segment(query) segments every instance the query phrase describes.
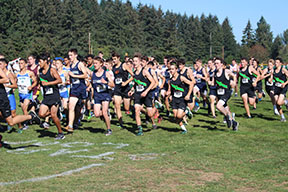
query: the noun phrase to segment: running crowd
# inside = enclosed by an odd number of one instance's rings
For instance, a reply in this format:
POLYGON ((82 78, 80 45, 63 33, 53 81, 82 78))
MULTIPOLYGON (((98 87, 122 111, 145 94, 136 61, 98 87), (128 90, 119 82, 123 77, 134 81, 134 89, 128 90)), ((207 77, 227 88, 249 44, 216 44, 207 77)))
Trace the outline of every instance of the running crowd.
POLYGON ((192 118, 192 111, 197 113, 201 99, 203 102, 203 106, 208 108, 208 114, 212 118, 216 118, 215 108, 224 115, 224 120, 228 127, 237 132, 239 124, 235 119, 235 113, 231 113, 228 103, 231 96, 238 96, 238 80, 240 84, 240 94, 247 114, 247 118, 251 118, 249 103, 256 110, 256 104, 266 95, 261 84, 264 79, 266 93, 270 96, 275 115, 280 115, 282 123, 286 121, 283 111, 281 107, 288 104, 286 97, 288 78, 288 72, 280 57, 274 60, 270 59, 266 68, 262 69, 256 58, 242 58, 238 65, 234 59, 229 66, 222 59, 217 57, 208 60, 207 64, 203 64, 200 58, 193 63, 193 68, 185 66, 185 60, 165 56, 161 65, 152 57, 143 56, 137 52, 132 59, 125 55, 124 62, 120 62, 120 54, 113 52, 110 59, 104 60, 102 51, 96 56, 88 54, 85 58, 80 58, 76 49, 69 49, 67 57, 57 57, 51 61, 49 54, 43 54, 36 57, 32 55, 28 56, 27 60, 22 57, 19 61, 19 68, 8 67, 8 63, 4 56, 0 54, 0 116, 7 124, 7 129, 11 130, 13 126, 17 124, 19 134, 32 123, 39 124, 42 128, 49 129, 51 118, 59 131, 55 139, 65 139, 63 131, 71 133, 81 125, 81 121, 85 118, 89 121, 94 115, 104 121, 107 128, 106 136, 112 135, 111 124, 111 118, 118 118, 118 127, 125 128, 122 116, 122 103, 126 114, 131 116, 136 122, 138 136, 143 135, 141 114, 145 114, 145 122, 151 122, 153 129, 157 129, 157 125, 162 121, 161 113, 166 109, 166 115, 170 116, 170 108, 172 108, 173 115, 183 134, 187 133, 186 125, 188 124, 187 120, 192 118), (16 115, 16 103, 14 89, 18 89, 20 104, 24 115, 16 115), (39 101, 39 93, 42 92, 43 100, 39 101))

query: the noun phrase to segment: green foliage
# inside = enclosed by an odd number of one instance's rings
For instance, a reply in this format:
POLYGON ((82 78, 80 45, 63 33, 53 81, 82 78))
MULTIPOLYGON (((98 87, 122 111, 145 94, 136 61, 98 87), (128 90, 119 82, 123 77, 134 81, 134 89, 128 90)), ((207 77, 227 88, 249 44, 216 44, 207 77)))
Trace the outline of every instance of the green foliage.
MULTIPOLYGON (((134 8, 129 0, 124 2, 120 0, 54 0, 49 1, 41 0, 2 0, 0 3, 0 53, 2 53, 9 59, 13 59, 20 56, 25 57, 31 53, 38 54, 44 52, 49 52, 52 57, 66 55, 68 48, 77 48, 80 54, 84 55, 88 54, 89 32, 91 35, 91 49, 95 55, 99 50, 104 50, 105 57, 109 57, 111 51, 116 50, 120 53, 127 53, 132 56, 135 52, 141 52, 142 54, 155 56, 160 62, 165 55, 172 56, 183 57, 190 62, 201 57, 204 61, 213 56, 222 56, 222 49, 224 46, 224 59, 248 55, 249 49, 257 43, 267 49, 270 56, 281 55, 285 47, 279 47, 279 38, 275 39, 272 47, 273 36, 270 30, 270 26, 262 16, 258 23, 256 33, 252 28, 249 20, 243 32, 242 45, 237 45, 228 17, 220 24, 217 16, 211 15, 191 16, 176 14, 170 11, 163 12, 160 6, 159 8, 149 5, 144 5, 140 3, 134 8)), ((287 46, 288 38, 288 29, 281 35, 281 39, 287 46)))

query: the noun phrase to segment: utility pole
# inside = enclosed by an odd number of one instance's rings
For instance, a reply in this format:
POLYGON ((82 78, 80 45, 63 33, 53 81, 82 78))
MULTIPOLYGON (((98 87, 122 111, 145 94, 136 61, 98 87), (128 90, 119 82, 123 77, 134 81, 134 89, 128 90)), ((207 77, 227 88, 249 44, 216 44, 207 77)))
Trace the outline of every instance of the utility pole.
POLYGON ((210 58, 212 58, 212 35, 211 31, 209 36, 210 42, 210 58))
POLYGON ((222 46, 222 59, 224 59, 224 46, 222 46))
POLYGON ((90 40, 91 37, 91 33, 89 32, 88 38, 89 40, 88 40, 89 54, 91 54, 91 38, 90 40))

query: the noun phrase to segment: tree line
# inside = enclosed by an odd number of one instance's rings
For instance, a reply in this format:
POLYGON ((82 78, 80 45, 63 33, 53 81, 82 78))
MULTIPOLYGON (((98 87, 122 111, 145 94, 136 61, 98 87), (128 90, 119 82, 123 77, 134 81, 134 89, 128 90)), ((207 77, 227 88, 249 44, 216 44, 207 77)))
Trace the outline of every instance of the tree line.
POLYGON ((198 58, 206 60, 211 56, 224 56, 225 62, 230 62, 234 58, 253 56, 262 61, 280 56, 285 60, 288 60, 288 29, 274 39, 269 25, 262 16, 258 22, 256 30, 253 30, 249 20, 243 31, 243 36, 240 44, 236 42, 228 17, 221 24, 216 15, 198 16, 175 13, 168 11, 164 12, 161 8, 157 8, 139 3, 135 8, 130 1, 124 2, 117 0, 77 0, 0 0, 0 52, 10 59, 18 57, 25 57, 30 54, 36 54, 48 52, 53 56, 63 56, 69 48, 77 48, 81 55, 87 55, 91 50, 94 54, 101 50, 107 57, 112 50, 118 52, 122 55, 127 54, 132 55, 136 52, 140 52, 146 55, 155 57, 161 61, 164 55, 182 57, 191 62, 198 58), (89 50, 89 32, 91 45, 89 50))

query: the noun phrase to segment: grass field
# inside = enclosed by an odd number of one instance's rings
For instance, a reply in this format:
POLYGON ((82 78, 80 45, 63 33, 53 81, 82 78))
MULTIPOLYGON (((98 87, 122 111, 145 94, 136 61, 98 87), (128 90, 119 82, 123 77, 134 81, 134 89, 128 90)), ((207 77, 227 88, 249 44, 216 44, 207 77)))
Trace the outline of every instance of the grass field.
MULTIPOLYGON (((222 124, 223 116, 218 113, 216 120, 207 116, 207 109, 200 109, 189 122, 188 134, 181 136, 179 127, 172 122, 172 117, 165 117, 157 130, 151 130, 151 123, 144 127, 144 136, 135 136, 135 124, 130 117, 124 115, 124 121, 127 129, 122 130, 115 125, 115 118, 112 125, 113 135, 108 137, 104 136, 105 127, 104 123, 95 118, 85 124, 72 135, 67 135, 65 140, 57 141, 53 140, 57 132, 54 125, 47 132, 35 125, 18 135, 15 128, 12 132, 2 132, 3 140, 10 145, 0 148, 0 191, 116 191, 288 191, 288 122, 284 123, 280 122, 280 117, 273 114, 272 106, 267 97, 259 103, 256 110, 252 112, 253 119, 246 119, 240 97, 233 97, 229 102, 232 110, 236 115, 236 119, 240 122, 239 131, 235 132, 226 128, 226 124, 222 124)), ((288 116, 286 108, 284 112, 288 116)))

